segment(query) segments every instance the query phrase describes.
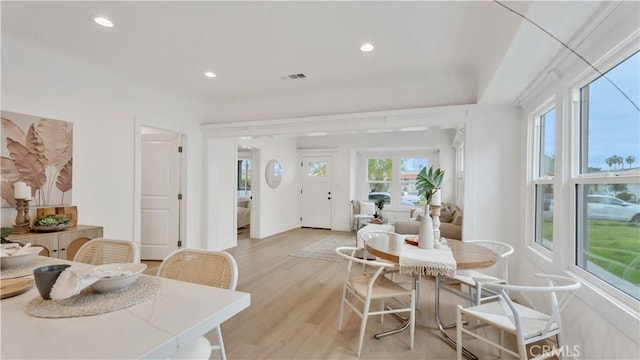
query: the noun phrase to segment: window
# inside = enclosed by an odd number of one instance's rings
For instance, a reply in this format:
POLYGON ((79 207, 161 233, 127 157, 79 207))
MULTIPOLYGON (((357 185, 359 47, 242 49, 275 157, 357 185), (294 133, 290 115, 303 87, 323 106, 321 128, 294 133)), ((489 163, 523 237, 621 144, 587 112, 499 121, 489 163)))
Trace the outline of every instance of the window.
POLYGON ((400 159, 400 193, 401 205, 415 206, 416 205, 423 205, 427 202, 424 197, 417 194, 415 183, 419 172, 427 165, 427 158, 411 157, 405 157, 400 159))
POLYGON ((369 200, 376 201, 380 199, 384 199, 386 204, 391 204, 391 199, 390 186, 392 179, 392 159, 388 158, 370 158, 368 161, 367 175, 369 194, 369 200))
POLYGON ((251 196, 251 160, 247 159, 238 160, 237 178, 238 184, 237 183, 238 196, 251 196))
POLYGON ((575 264, 595 276, 636 299, 640 299, 640 170, 640 109, 640 54, 635 53, 604 74, 574 91, 579 102, 574 106, 579 122, 579 141, 576 149, 579 161, 576 167, 577 174, 573 176, 576 213, 576 253, 575 264))
POLYGON ((308 165, 309 173, 308 171, 308 176, 313 177, 322 177, 326 176, 327 172, 327 163, 325 162, 309 162, 308 165))
POLYGON ((541 114, 534 117, 534 133, 536 150, 534 154, 533 189, 534 193, 535 219, 534 242, 549 250, 553 250, 553 223, 554 193, 555 141, 555 122, 556 112, 555 108, 548 109, 547 106, 541 114))
MULTIPOLYGON (((365 156, 366 162, 366 187, 368 199, 373 202, 383 198, 385 203, 393 207, 425 205, 425 201, 424 197, 418 195, 415 188, 415 181, 420 170, 426 167, 429 162, 429 157, 425 155, 428 152, 421 153, 412 153, 400 152, 396 153, 379 155, 369 154, 365 156)), ((435 157, 434 153, 430 153, 432 158, 435 157)))

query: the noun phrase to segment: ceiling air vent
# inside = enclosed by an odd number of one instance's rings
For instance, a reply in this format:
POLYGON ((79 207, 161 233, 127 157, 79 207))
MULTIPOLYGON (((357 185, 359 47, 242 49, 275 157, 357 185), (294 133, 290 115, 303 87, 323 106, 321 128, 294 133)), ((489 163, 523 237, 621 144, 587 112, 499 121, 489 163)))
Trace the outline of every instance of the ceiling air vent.
POLYGON ((302 73, 297 73, 299 74, 294 74, 286 75, 282 76, 281 79, 286 80, 304 79, 307 77, 306 75, 302 73))

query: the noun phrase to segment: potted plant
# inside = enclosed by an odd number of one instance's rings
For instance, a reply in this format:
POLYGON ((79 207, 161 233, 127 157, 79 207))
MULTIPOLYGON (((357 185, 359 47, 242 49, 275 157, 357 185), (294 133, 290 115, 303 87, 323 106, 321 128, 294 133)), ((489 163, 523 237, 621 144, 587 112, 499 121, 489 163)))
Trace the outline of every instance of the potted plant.
POLYGON ((60 231, 66 229, 69 224, 70 220, 69 219, 54 215, 47 215, 35 221, 33 227, 34 231, 39 232, 49 232, 60 231))
POLYGON ((439 168, 435 169, 431 166, 428 170, 424 168, 420 171, 416 179, 416 189, 419 195, 423 195, 426 200, 426 204, 429 204, 434 193, 440 188, 445 172, 439 168))
POLYGON ((7 243, 11 243, 12 242, 8 240, 7 237, 12 234, 13 230, 12 228, 8 227, 2 227, 1 230, 1 237, 0 235, 1 243, 3 244, 7 243))
POLYGON ((384 207, 385 203, 385 199, 381 198, 375 202, 375 204, 378 210, 374 215, 375 219, 383 217, 382 216, 382 211, 384 207))

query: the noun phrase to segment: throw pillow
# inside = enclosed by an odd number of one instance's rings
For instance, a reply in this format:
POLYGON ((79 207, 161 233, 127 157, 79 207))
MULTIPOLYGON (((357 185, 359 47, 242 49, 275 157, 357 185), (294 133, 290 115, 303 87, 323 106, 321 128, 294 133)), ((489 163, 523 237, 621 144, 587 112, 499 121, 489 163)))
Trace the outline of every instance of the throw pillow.
POLYGON ((453 221, 454 215, 453 217, 453 213, 449 207, 444 207, 441 209, 440 216, 440 221, 443 222, 449 223, 453 221))
POLYGON ((454 216, 454 217, 451 223, 454 225, 462 225, 462 211, 458 209, 458 210, 455 211, 454 216))
POLYGON ((414 208, 416 209, 412 209, 411 212, 410 217, 415 220, 418 221, 422 221, 425 215, 425 210, 421 208, 414 208))
POLYGON ((360 214, 374 215, 376 212, 376 208, 374 202, 360 201, 360 214))

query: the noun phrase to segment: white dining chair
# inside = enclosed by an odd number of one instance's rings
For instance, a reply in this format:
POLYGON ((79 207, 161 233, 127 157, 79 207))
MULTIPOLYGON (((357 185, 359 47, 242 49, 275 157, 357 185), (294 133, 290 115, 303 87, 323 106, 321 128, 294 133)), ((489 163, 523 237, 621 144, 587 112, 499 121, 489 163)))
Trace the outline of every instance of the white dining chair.
MULTIPOLYGON (((209 251, 194 249, 179 249, 166 257, 162 262, 156 274, 161 277, 227 289, 235 290, 238 279, 238 270, 237 263, 230 253, 219 251, 209 251)), ((218 345, 213 345, 203 336, 191 343, 182 347, 172 355, 170 359, 209 359, 212 349, 220 352, 221 359, 226 360, 226 354, 220 326, 215 328, 218 345)))
MULTIPOLYGON (((376 260, 376 257, 366 252, 366 245, 369 240, 380 237, 386 238, 388 242, 392 242, 396 244, 396 246, 401 247, 405 239, 406 235, 389 231, 375 230, 366 232, 362 232, 359 234, 360 238, 360 242, 365 250, 356 252, 356 257, 360 257, 367 256, 367 260, 376 260)), ((393 267, 385 269, 384 274, 392 280, 397 282, 396 277, 399 273, 399 265, 394 263, 393 262, 393 267)), ((402 284, 409 284, 416 287, 416 304, 419 304, 419 285, 421 277, 419 274, 417 278, 413 278, 409 281, 399 282, 402 284)), ((379 261, 385 261, 387 260, 377 259, 379 261)))
POLYGON ((514 253, 514 248, 510 245, 504 242, 485 240, 468 240, 464 243, 474 244, 485 247, 496 253, 497 257, 496 263, 492 266, 479 269, 463 269, 457 271, 453 279, 440 279, 439 284, 440 290, 444 290, 469 300, 470 304, 478 305, 483 302, 493 299, 496 299, 498 295, 490 290, 482 288, 482 284, 488 282, 503 284, 508 283, 508 257, 514 253), (460 291, 455 290, 451 285, 459 286, 460 291), (463 287, 467 288, 467 295, 462 291, 463 287))
POLYGON ((462 359, 463 335, 471 336, 523 360, 528 359, 526 345, 550 338, 556 337, 556 347, 549 347, 549 351, 537 356, 536 359, 544 359, 558 352, 564 341, 562 334, 561 312, 575 293, 581 286, 581 282, 569 277, 541 274, 534 275, 546 281, 546 285, 538 286, 525 286, 490 283, 483 283, 484 287, 498 294, 498 301, 484 303, 466 308, 457 305, 456 325, 457 343, 456 351, 458 360, 462 359), (513 302, 509 296, 510 292, 532 293, 533 292, 549 294, 549 307, 546 311, 535 309, 513 302), (477 330, 478 326, 489 325, 495 327, 501 331, 499 343, 494 342, 477 330), (503 337, 502 332, 506 332, 515 335, 517 346, 517 350, 510 349, 504 346, 502 341, 503 337))
POLYGON ((360 356, 362 351, 367 321, 369 316, 402 313, 409 313, 410 329, 410 348, 413 349, 414 343, 415 321, 415 292, 413 288, 407 289, 383 276, 384 270, 393 267, 392 263, 359 258, 355 256, 357 250, 362 250, 355 247, 337 247, 336 252, 344 261, 346 275, 342 295, 339 314, 338 332, 342 330, 343 317, 345 304, 352 309, 361 319, 357 356, 360 356), (354 263, 363 264, 376 270, 372 273, 362 273, 355 269, 354 263), (385 300, 395 299, 399 303, 398 308, 385 307, 385 300), (378 301, 380 306, 378 311, 370 311, 373 301, 378 301), (408 298, 408 304, 400 302, 399 298, 408 298))

